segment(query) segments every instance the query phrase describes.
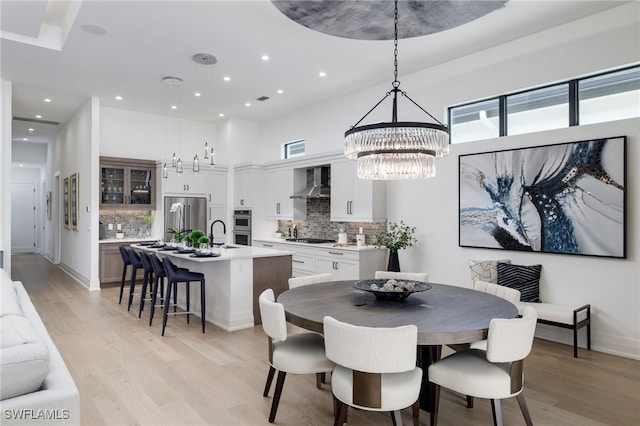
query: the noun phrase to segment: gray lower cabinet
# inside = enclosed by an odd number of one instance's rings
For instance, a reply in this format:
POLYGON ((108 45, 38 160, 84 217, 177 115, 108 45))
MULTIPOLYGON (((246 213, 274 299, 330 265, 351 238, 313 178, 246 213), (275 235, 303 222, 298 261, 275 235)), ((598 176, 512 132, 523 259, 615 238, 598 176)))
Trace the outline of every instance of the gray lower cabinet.
MULTIPOLYGON (((123 268, 123 261, 118 247, 121 245, 127 246, 140 242, 127 240, 126 242, 103 242, 99 244, 99 277, 101 285, 107 283, 119 283, 121 280, 123 268)), ((127 270, 126 282, 130 282, 131 276, 131 266, 127 270)), ((142 272, 138 271, 137 277, 142 277, 142 272)))

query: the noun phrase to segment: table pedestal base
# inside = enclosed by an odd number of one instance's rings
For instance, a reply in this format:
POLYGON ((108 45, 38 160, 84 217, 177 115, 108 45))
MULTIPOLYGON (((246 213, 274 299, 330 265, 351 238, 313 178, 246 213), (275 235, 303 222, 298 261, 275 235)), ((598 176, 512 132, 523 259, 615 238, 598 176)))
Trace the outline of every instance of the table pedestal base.
POLYGON ((428 370, 429 366, 440 359, 442 346, 440 345, 420 345, 417 349, 417 364, 423 371, 423 375, 420 396, 420 408, 432 414, 435 406, 435 385, 429 381, 428 370))

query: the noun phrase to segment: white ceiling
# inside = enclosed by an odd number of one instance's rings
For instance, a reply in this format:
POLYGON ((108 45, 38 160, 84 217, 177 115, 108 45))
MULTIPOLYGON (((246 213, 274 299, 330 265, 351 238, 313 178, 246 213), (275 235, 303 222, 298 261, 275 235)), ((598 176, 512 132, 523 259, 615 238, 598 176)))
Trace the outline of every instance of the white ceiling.
MULTIPOLYGON (((65 122, 89 96, 99 96, 101 105, 210 122, 231 118, 258 122, 353 91, 391 81, 393 77, 393 42, 345 39, 313 31, 288 19, 269 0, 203 1, 15 1, 1 0, 1 78, 13 82, 13 116, 32 118, 39 113, 43 120, 65 122), (195 53, 211 53, 219 60, 216 65, 200 65, 191 60, 195 53), (164 76, 177 76, 185 80, 178 90, 160 82, 164 76), (88 25, 104 28, 107 34, 96 35, 81 28, 88 25), (178 111, 170 110, 170 103, 177 103, 178 111), (271 97, 263 102, 255 100, 261 96, 271 97), (326 78, 317 77, 320 71, 327 72, 326 78), (45 97, 52 99, 52 103, 43 103, 45 97), (268 61, 260 60, 266 53, 268 61), (232 79, 223 82, 224 75, 232 79)), ((510 0, 505 7, 468 24, 435 34, 399 40, 399 77, 472 53, 618 6, 629 1, 557 0, 510 0)), ((13 120, 13 141, 49 142, 60 126, 30 123, 13 120)))

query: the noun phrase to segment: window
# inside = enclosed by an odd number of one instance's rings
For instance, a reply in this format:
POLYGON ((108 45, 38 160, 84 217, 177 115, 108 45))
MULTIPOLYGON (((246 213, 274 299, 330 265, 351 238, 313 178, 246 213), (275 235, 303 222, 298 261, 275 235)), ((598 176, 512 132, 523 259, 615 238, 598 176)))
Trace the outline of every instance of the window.
POLYGON ((513 135, 560 128, 569 127, 569 84, 567 83, 511 95, 506 97, 507 135, 513 135))
POLYGON ((450 132, 451 138, 455 143, 494 138, 499 136, 499 99, 491 99, 489 100, 461 106, 450 109, 449 114, 450 132))
POLYGON ((580 117, 579 122, 582 125, 640 116, 640 66, 620 71, 583 79, 578 82, 578 93, 580 117))
POLYGON ((448 119, 451 143, 460 143, 509 135, 513 135, 636 117, 640 117, 640 65, 571 80, 557 84, 516 93, 502 95, 492 98, 448 108, 448 119))
POLYGON ((299 140, 283 144, 284 151, 283 149, 283 158, 285 159, 297 157, 305 155, 305 139, 299 140))

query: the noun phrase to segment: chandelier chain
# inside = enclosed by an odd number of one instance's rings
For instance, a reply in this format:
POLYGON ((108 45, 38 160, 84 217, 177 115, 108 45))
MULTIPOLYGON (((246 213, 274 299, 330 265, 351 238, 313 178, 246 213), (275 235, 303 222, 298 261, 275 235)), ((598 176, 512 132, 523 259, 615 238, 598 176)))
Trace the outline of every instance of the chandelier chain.
POLYGON ((394 80, 391 85, 396 88, 401 84, 398 80, 398 0, 395 0, 394 9, 394 80))

